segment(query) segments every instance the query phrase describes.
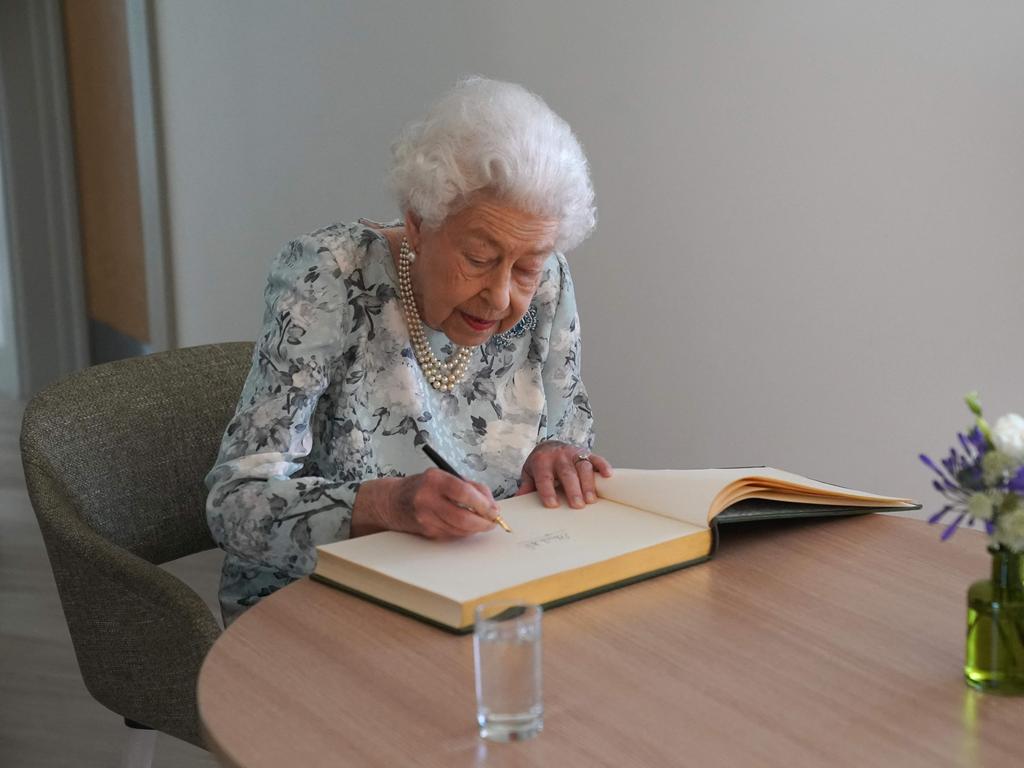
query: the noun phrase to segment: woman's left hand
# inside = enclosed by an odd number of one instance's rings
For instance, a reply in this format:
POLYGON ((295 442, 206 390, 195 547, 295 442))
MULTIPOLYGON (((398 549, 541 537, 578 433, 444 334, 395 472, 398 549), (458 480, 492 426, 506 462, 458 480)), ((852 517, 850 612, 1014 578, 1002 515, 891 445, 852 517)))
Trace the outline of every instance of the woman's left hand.
POLYGON ((559 485, 573 508, 583 508, 584 502, 591 503, 597 500, 595 485, 595 471, 606 477, 612 476, 612 466, 606 459, 573 445, 558 441, 544 441, 535 447, 525 462, 517 496, 536 491, 545 507, 556 507, 560 504, 554 486, 559 485))

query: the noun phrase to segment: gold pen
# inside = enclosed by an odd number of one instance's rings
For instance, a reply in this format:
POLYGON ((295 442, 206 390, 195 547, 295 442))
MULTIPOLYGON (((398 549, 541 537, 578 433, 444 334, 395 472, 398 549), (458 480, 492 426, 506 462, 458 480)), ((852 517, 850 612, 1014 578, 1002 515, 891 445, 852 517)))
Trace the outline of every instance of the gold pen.
MULTIPOLYGON (((499 513, 492 521, 496 523, 507 532, 511 534, 512 530, 499 513)), ((471 506, 460 504, 456 504, 461 508, 471 512, 481 517, 490 521, 492 519, 482 514, 471 506)))
MULTIPOLYGON (((422 447, 425 453, 438 468, 464 481, 464 479, 448 462, 429 445, 425 443, 422 447)), ((499 513, 494 520, 505 532, 512 533, 511 529, 499 513)), ((474 513, 479 516, 489 520, 492 519, 487 517, 471 507, 466 505, 458 504, 458 506, 474 513)))

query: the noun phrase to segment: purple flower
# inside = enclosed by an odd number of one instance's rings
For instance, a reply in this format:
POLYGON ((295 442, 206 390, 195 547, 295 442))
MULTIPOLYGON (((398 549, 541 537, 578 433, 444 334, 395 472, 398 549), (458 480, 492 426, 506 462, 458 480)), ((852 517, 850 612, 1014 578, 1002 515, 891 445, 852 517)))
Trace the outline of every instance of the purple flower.
MULTIPOLYGON (((1020 458, 1011 451, 996 451, 990 455, 997 443, 993 443, 991 431, 983 417, 977 393, 971 392, 966 397, 966 402, 975 419, 975 425, 965 433, 957 433, 958 446, 951 448, 947 456, 937 463, 922 453, 919 458, 936 476, 932 486, 949 502, 929 518, 929 523, 945 525, 941 540, 947 540, 965 520, 969 527, 980 521, 989 535, 995 534, 1001 511, 1011 509, 1024 495, 1024 466, 1016 466, 1020 458), (982 517, 976 519, 972 511, 982 517)), ((1024 443, 1024 419, 1015 416, 1021 425, 1014 434, 1024 443)))
POLYGON ((1024 496, 1024 464, 1017 471, 1015 475, 1009 479, 1007 486, 1007 490, 1024 496))
MULTIPOLYGON (((981 464, 982 458, 987 449, 987 442, 981 432, 976 427, 965 435, 959 432, 957 436, 962 452, 952 447, 947 457, 941 460, 941 467, 925 454, 920 454, 919 459, 938 476, 933 482, 933 486, 949 503, 928 519, 931 524, 939 524, 947 514, 954 512, 955 516, 951 522, 943 523, 946 527, 941 536, 942 541, 948 539, 965 519, 972 527, 976 519, 968 513, 968 503, 972 493, 985 489, 981 464)), ((1024 484, 1024 475, 1020 479, 1024 484)))
POLYGON ((967 438, 977 453, 980 458, 988 449, 988 442, 987 440, 979 428, 976 426, 968 433, 967 438))

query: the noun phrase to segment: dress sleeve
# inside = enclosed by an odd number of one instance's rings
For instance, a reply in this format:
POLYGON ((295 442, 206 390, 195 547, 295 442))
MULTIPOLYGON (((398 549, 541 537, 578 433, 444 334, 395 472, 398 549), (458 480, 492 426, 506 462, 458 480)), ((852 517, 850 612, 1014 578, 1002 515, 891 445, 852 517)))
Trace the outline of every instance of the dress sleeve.
POLYGON ((547 406, 546 439, 567 442, 590 450, 593 444, 593 418, 589 398, 581 377, 581 334, 572 279, 564 256, 557 254, 558 269, 560 282, 557 304, 555 309, 547 356, 543 370, 543 380, 547 406))
POLYGON ((349 321, 344 285, 334 255, 307 236, 289 244, 275 260, 268 280, 263 328, 254 349, 253 362, 234 416, 225 430, 217 461, 205 480, 209 490, 206 512, 212 537, 223 550, 243 561, 275 570, 283 577, 296 578, 312 571, 316 558, 314 546, 349 537, 352 507, 359 483, 336 482, 305 475, 304 461, 312 447, 311 418, 327 385, 349 321))

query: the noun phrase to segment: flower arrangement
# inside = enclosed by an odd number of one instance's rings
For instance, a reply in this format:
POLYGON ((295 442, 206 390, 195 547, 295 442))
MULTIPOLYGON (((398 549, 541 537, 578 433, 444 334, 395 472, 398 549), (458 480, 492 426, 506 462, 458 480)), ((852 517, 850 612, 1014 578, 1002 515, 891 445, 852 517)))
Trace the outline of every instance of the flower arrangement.
POLYGON ((941 467, 922 453, 919 459, 938 476, 932 485, 949 502, 928 519, 930 523, 947 525, 940 538, 947 540, 965 520, 970 526, 980 521, 988 532, 992 547, 1018 553, 1024 552, 1024 418, 1014 413, 1001 416, 991 428, 984 418, 977 393, 972 392, 964 398, 975 419, 975 424, 966 434, 958 433, 958 443, 941 462, 941 467))

